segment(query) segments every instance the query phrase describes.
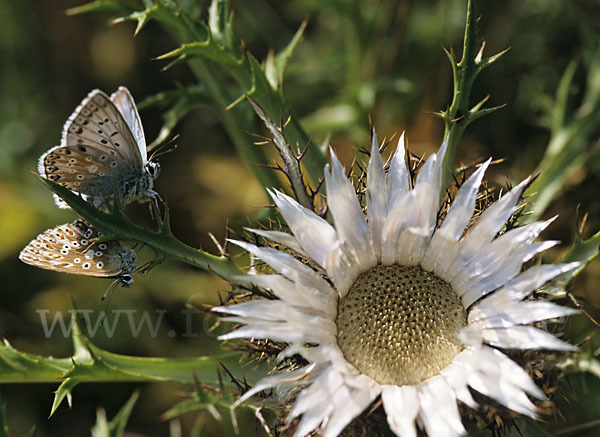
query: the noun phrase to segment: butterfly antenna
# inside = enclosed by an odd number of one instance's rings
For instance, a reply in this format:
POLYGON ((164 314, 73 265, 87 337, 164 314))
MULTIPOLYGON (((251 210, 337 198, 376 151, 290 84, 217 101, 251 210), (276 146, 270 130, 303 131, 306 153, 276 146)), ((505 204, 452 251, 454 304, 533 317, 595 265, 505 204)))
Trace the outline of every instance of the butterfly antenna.
POLYGON ((110 285, 107 290, 101 298, 101 302, 102 301, 106 300, 106 306, 107 308, 110 302, 110 299, 117 285, 120 281, 120 279, 115 279, 110 285))
POLYGON ((120 279, 115 279, 110 285, 100 300, 105 301, 106 299, 106 303, 101 318, 100 326, 102 326, 107 317, 106 314, 107 314, 111 299, 113 293, 117 285, 120 281, 120 279))
POLYGON ((152 161, 159 157, 163 155, 171 152, 177 149, 179 144, 175 143, 179 137, 179 134, 176 134, 172 139, 165 143, 159 146, 153 151, 148 160, 148 161, 152 161))

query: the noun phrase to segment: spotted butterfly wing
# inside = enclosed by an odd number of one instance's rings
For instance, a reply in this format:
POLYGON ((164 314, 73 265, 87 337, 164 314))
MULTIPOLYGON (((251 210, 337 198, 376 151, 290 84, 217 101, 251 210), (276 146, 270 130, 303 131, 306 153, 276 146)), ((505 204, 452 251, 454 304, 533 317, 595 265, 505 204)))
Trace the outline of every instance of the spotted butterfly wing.
POLYGON ((25 263, 45 269, 75 274, 98 277, 111 277, 120 279, 124 285, 130 285, 133 281, 132 274, 138 271, 135 262, 136 255, 134 251, 124 247, 117 241, 107 241, 93 244, 90 240, 100 236, 99 232, 90 224, 82 220, 77 220, 71 224, 64 224, 48 230, 40 234, 21 251, 19 258, 25 263))
MULTIPOLYGON (((61 144, 47 151, 39 160, 39 174, 81 195, 98 208, 114 196, 116 186, 123 204, 135 200, 146 200, 157 195, 152 189, 153 179, 157 174, 157 164, 147 162, 146 145, 142 126, 132 97, 126 88, 121 87, 110 98, 100 90, 93 90, 81 103, 65 123, 61 144)), ((69 207, 60 199, 56 203, 61 207, 69 207)))

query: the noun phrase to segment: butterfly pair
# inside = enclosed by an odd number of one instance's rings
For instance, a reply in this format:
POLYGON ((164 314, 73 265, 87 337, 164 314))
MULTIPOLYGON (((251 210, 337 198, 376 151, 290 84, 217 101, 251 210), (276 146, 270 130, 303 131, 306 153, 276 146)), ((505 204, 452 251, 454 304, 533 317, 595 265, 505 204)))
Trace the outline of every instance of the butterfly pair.
MULTIPOLYGON (((91 91, 65 123, 60 145, 52 148, 40 157, 38 168, 40 175, 71 190, 96 207, 101 207, 116 194, 124 204, 134 201, 156 201, 158 195, 152 188, 154 179, 159 175, 160 166, 147 158, 146 143, 139 115, 133 98, 126 88, 121 87, 109 97, 99 89, 91 91)), ((19 256, 22 261, 37 267, 76 274, 100 277, 117 277, 124 286, 133 283, 132 275, 136 270, 134 250, 124 248, 118 241, 110 241, 94 244, 89 241, 101 234, 88 223, 82 220, 78 220, 71 224, 60 225, 41 234, 24 248, 19 256)), ((55 195, 57 206, 67 208, 67 204, 55 195)))

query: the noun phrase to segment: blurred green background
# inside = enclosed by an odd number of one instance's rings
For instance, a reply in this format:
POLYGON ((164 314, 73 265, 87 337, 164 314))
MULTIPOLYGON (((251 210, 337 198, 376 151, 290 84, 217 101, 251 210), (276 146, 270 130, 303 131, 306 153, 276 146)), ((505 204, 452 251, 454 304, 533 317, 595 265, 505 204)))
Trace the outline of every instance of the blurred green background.
MULTIPOLYGON (((93 87, 112 93, 120 84, 128 87, 138 102, 163 90, 195 82, 185 64, 161 72, 166 63, 152 59, 176 47, 153 22, 133 39, 134 24, 109 25, 109 16, 66 16, 64 10, 82 4, 80 0, 0 1, 0 237, 0 334, 22 351, 65 357, 71 353, 70 340, 57 333, 46 339, 38 310, 68 312, 74 300, 79 308, 101 311, 106 303, 99 301, 110 281, 65 275, 33 268, 16 259, 21 248, 43 230, 73 220, 73 212, 56 208, 49 192, 31 175, 42 152, 59 143, 63 122, 93 87)), ((409 148, 416 154, 427 154, 439 148, 444 125, 428 112, 446 108, 452 95, 451 69, 441 46, 461 51, 466 0, 331 0, 253 1, 232 0, 237 35, 260 61, 271 49, 280 50, 288 43, 304 19, 309 21, 305 36, 289 66, 283 90, 294 113, 312 138, 321 143, 331 133, 331 143, 348 164, 358 146, 368 144, 369 116, 382 139, 406 130, 409 148)), ((480 76, 473 89, 473 103, 491 94, 490 105, 508 104, 506 108, 476 122, 465 134, 457 159, 465 163, 489 156, 506 160, 488 173, 489 185, 501 185, 524 177, 536 168, 549 141, 549 131, 544 127, 543 104, 554 92, 565 69, 573 59, 579 61, 567 111, 577 107, 586 90, 586 68, 593 53, 600 50, 600 0, 511 0, 503 2, 479 1, 480 33, 487 40, 486 53, 492 54, 511 46, 510 53, 480 76)), ((170 206, 174 234, 187 243, 217 253, 208 232, 223 240, 227 224, 237 230, 257 219, 268 200, 247 166, 237 156, 213 109, 205 106, 188 115, 177 127, 179 149, 160 158, 162 172, 156 188, 170 206)), ((187 320, 183 310, 187 301, 199 305, 219 302, 219 294, 227 291, 226 284, 214 276, 168 261, 127 289, 117 289, 109 308, 142 311, 167 311, 155 338, 145 330, 136 338, 125 323, 119 323, 115 336, 97 335, 94 343, 110 351, 135 355, 177 357, 218 353, 218 344, 207 328, 213 323, 194 313, 192 322, 194 337, 185 336, 187 320)), ((13 435, 20 435, 37 423, 36 436, 88 435, 98 407, 103 405, 111 418, 135 388, 128 384, 89 384, 76 387, 71 411, 64 405, 47 421, 55 385, 15 385, 1 386, 13 435)), ((587 234, 600 228, 600 156, 596 151, 571 177, 544 216, 561 215, 544 237, 569 242, 573 236, 577 206, 589 215, 587 234)), ((159 420, 159 415, 184 396, 186 388, 165 384, 145 384, 129 425, 132 435, 168 436, 168 424, 159 420)), ((569 383, 573 402, 554 429, 599 418, 598 381, 577 375, 569 383)), ((578 279, 572 291, 585 299, 592 314, 600 304, 598 289, 600 270, 596 262, 578 279)), ((157 136, 162 124, 160 107, 140 109, 148 143, 157 136)), ((207 417, 206 435, 232 435, 227 414, 222 425, 207 417)), ((131 206, 131 216, 140 223, 149 223, 145 206, 131 206)), ((586 150, 598 150, 600 126, 587 139, 586 150)), ((242 435, 261 434, 248 417, 242 435)), ((574 330, 580 340, 590 327, 582 321, 574 330)), ((566 245, 547 255, 549 261, 557 259, 566 245)), ((184 432, 196 418, 184 418, 184 432)))

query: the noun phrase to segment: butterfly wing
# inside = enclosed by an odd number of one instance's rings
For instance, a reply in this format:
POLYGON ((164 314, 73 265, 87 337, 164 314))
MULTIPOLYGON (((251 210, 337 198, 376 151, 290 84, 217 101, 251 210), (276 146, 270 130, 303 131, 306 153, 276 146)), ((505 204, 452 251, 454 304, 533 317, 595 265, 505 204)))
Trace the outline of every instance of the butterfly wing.
POLYGON ((89 93, 66 122, 63 131, 61 146, 76 147, 82 144, 86 144, 101 150, 108 149, 115 151, 133 165, 141 169, 143 165, 142 160, 136 140, 131 131, 127 122, 119 110, 105 93, 96 89, 89 93))
POLYGON ((111 95, 110 99, 114 104, 122 115, 135 139, 143 162, 145 164, 147 160, 147 153, 145 137, 139 114, 133 98, 128 89, 121 86, 118 90, 111 95))
POLYGON ((61 225, 41 233, 22 250, 19 257, 25 263, 41 268, 74 274, 98 277, 117 277, 124 273, 131 273, 135 271, 135 253, 130 249, 126 249, 117 241, 110 241, 93 244, 90 240, 99 236, 98 231, 89 224, 82 220, 78 220, 73 223, 61 225))
POLYGON ((146 173, 136 140, 122 114, 112 101, 101 90, 94 90, 84 99, 65 124, 61 144, 45 153, 40 159, 38 168, 41 175, 60 184, 73 191, 82 194, 98 206, 113 195, 115 184, 119 187, 120 193, 126 202, 136 192, 145 192, 151 184, 151 177, 146 173))

